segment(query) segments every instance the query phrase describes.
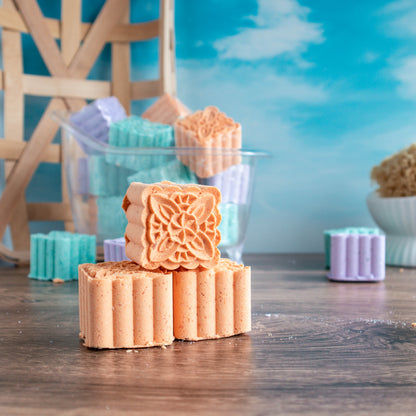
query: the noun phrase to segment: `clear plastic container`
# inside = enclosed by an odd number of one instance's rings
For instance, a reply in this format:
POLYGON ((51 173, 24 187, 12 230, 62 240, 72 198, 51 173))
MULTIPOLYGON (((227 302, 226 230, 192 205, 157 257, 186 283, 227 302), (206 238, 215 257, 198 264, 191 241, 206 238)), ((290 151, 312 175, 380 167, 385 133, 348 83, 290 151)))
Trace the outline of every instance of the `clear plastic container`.
POLYGON ((217 186, 223 195, 220 209, 222 220, 219 227, 221 234, 220 250, 223 257, 228 257, 237 262, 241 262, 251 204, 256 165, 259 158, 271 156, 264 152, 244 150, 209 148, 190 148, 168 147, 148 148, 114 147, 85 134, 69 121, 70 113, 54 112, 51 117, 61 125, 62 131, 63 158, 75 229, 77 233, 93 234, 97 235, 97 245, 102 247, 104 239, 118 238, 123 236, 127 222, 121 206, 124 195, 130 183, 134 181, 152 183, 167 180, 178 183, 195 183, 217 186), (198 178, 191 169, 202 163, 210 163, 218 173, 208 178, 198 178))

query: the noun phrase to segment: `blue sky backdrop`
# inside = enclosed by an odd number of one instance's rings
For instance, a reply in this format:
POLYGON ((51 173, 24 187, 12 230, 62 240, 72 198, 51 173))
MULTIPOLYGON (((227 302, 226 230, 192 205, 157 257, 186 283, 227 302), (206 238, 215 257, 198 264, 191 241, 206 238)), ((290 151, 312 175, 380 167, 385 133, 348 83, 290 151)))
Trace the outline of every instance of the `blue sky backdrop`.
MULTIPOLYGON (((214 104, 243 125, 243 147, 266 150, 275 155, 273 159, 259 161, 246 252, 319 252, 323 250, 322 231, 327 228, 346 226, 374 226, 366 207, 365 198, 372 188, 369 177, 371 167, 388 155, 415 141, 416 123, 416 2, 412 0, 381 1, 377 0, 338 2, 327 0, 211 0, 204 2, 176 0, 176 40, 178 91, 179 98, 193 110, 214 104)), ((157 76, 157 40, 132 45, 132 79, 153 78, 157 76)), ((51 200, 59 198, 59 176, 52 166, 43 165, 32 182, 28 198, 51 200)), ((144 21, 158 17, 158 0, 132 2, 132 21, 144 21)), ((25 35, 25 70, 29 73, 47 73, 30 37, 25 35)), ((28 96, 26 102, 27 136, 39 118, 46 100, 28 96)), ((110 48, 106 49, 90 74, 91 78, 109 79, 110 48)), ((102 4, 101 0, 84 1, 83 19, 88 22, 95 17, 102 4)), ((45 15, 59 18, 59 1, 41 0, 40 4, 45 15)), ((137 102, 132 109, 139 115, 149 103, 137 102)))

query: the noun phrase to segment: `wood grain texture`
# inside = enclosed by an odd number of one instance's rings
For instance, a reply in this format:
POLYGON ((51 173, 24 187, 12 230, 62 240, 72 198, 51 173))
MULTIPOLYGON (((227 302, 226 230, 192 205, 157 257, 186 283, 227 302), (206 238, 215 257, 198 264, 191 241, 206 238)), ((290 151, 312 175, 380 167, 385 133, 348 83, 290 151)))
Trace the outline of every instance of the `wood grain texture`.
POLYGON ((130 86, 131 90, 131 96, 132 100, 144 99, 154 97, 159 95, 160 87, 160 80, 151 80, 149 81, 133 81, 130 86))
POLYGON ((25 147, 20 158, 16 163, 8 178, 7 182, 0 199, 0 236, 3 236, 7 226, 10 222, 13 216, 15 207, 18 202, 24 195, 25 190, 30 180, 42 159, 43 151, 49 146, 55 135, 59 127, 49 116, 50 111, 62 110, 66 109, 63 100, 54 97, 50 102, 33 133, 31 138, 25 147))
POLYGON ((87 99, 95 99, 105 97, 110 95, 111 90, 110 81, 108 81, 77 79, 65 77, 53 77, 34 75, 23 75, 23 90, 25 94, 30 95, 50 97, 69 97, 87 99))
POLYGON ((177 342, 165 349, 156 348, 139 350, 89 350, 83 347, 78 339, 78 298, 76 281, 60 285, 26 279, 27 269, 0 268, 0 291, 2 298, 0 305, 0 413, 10 415, 75 415, 82 414, 97 415, 170 414, 208 415, 221 414, 250 415, 413 415, 416 404, 416 329, 411 324, 416 321, 416 270, 388 268, 386 282, 377 284, 332 283, 327 280, 323 269, 324 257, 317 255, 253 255, 244 257, 245 263, 252 266, 253 331, 247 335, 211 341, 177 342))
POLYGON ((160 0, 159 38, 159 50, 160 48, 159 59, 160 87, 159 95, 163 95, 165 93, 175 96, 176 94, 176 84, 175 61, 175 47, 174 24, 174 0, 160 0))
MULTIPOLYGON (((23 70, 23 62, 21 36, 20 33, 5 29, 2 34, 2 50, 4 71, 5 75, 4 88, 4 136, 6 140, 17 141, 22 142, 24 138, 24 107, 23 84, 22 78, 23 70)), ((28 250, 30 232, 24 194, 16 202, 10 222, 10 228, 13 246, 14 250, 28 250)), ((5 161, 6 179, 15 166, 15 161, 5 161)), ((4 0, 4 8, 11 10, 15 10, 12 0, 4 0)))
POLYGON ((78 50, 81 40, 81 0, 62 0, 61 5, 61 47, 62 55, 65 65, 68 66, 78 50))
MULTIPOLYGON (((116 96, 126 111, 129 116, 131 112, 131 100, 130 77, 130 65, 131 61, 130 52, 130 44, 123 42, 113 42, 111 46, 112 48, 112 95, 116 96)), ((130 9, 128 6, 121 21, 124 23, 129 23, 130 19, 130 9)))
MULTIPOLYGON (((128 24, 118 23, 106 35, 106 42, 133 42, 146 40, 155 38, 158 36, 159 28, 159 20, 153 20, 148 22, 128 24)), ((8 29, 25 33, 29 33, 29 30, 21 16, 18 12, 0 7, 0 26, 8 29)), ((48 18, 44 18, 45 23, 51 36, 57 39, 61 38, 61 21, 56 19, 48 18)), ((91 23, 81 23, 81 40, 83 40, 91 27, 91 23)))
MULTIPOLYGON (((67 67, 70 65, 80 46, 81 42, 81 29, 82 7, 81 0, 62 0, 61 5, 61 24, 62 28, 61 35, 61 51, 64 62, 67 67)), ((62 144, 61 149, 61 183, 62 201, 61 210, 57 207, 50 205, 45 209, 40 208, 34 209, 34 214, 44 214, 46 211, 52 218, 55 212, 62 212, 62 209, 64 207, 63 211, 69 214, 69 218, 63 223, 66 231, 75 232, 75 227, 72 218, 72 213, 70 203, 69 191, 67 183, 66 168, 63 155, 64 146, 62 144)), ((73 90, 84 92, 84 88, 78 88, 74 86, 73 90)), ((71 82, 62 82, 62 86, 70 85, 71 82)), ((67 93, 62 96, 67 96, 71 97, 70 91, 64 91, 67 93)))
MULTIPOLYGON (((66 77, 72 77, 69 70, 66 65, 57 44, 50 34, 43 18, 43 16, 39 6, 35 0, 14 0, 18 6, 20 11, 41 56, 51 76, 66 77)), ((77 111, 83 107, 86 103, 85 100, 72 98, 64 97, 66 104, 71 111, 77 111)))
MULTIPOLYGON (((25 147, 27 144, 27 142, 23 142, 16 143, 15 141, 6 139, 0 139, 0 151, 1 157, 7 160, 18 160, 25 147)), ((56 163, 60 163, 60 144, 50 144, 45 150, 42 155, 41 162, 56 163)))
POLYGON ((70 204, 69 200, 61 202, 50 202, 28 203, 27 206, 28 216, 30 221, 59 221, 72 222, 72 217, 70 204))
POLYGON ((92 25, 85 38, 82 45, 74 57, 69 67, 70 74, 74 77, 79 78, 86 78, 91 69, 91 68, 101 52, 106 42, 106 34, 111 31, 114 26, 118 23, 128 8, 129 0, 107 0, 104 4, 99 14, 92 25))

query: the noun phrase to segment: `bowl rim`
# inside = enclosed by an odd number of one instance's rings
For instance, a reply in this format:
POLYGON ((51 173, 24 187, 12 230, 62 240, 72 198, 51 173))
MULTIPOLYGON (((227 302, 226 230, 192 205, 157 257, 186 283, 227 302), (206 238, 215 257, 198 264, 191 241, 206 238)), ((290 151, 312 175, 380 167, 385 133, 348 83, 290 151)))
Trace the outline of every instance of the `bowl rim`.
POLYGON ((408 201, 412 199, 416 200, 416 195, 411 196, 393 197, 383 197, 378 194, 378 189, 376 189, 374 190, 368 194, 367 199, 368 200, 379 200, 384 202, 388 201, 391 202, 401 200, 408 200, 408 201))
POLYGON ((50 115, 53 120, 60 125, 61 128, 77 136, 81 137, 83 142, 92 150, 102 153, 126 155, 159 155, 196 155, 202 153, 205 155, 240 156, 254 158, 270 158, 274 156, 269 152, 252 149, 218 148, 196 147, 119 147, 104 143, 89 135, 84 132, 72 123, 68 118, 72 113, 68 111, 52 111, 50 115))

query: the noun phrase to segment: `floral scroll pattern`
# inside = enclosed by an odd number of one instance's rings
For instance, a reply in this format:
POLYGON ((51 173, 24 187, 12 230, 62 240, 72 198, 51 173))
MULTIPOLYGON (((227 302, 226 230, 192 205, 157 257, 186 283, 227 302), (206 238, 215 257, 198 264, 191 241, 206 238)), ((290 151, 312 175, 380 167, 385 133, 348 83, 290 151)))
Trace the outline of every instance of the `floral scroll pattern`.
POLYGON ((162 193, 157 193, 149 195, 149 206, 151 213, 148 219, 147 227, 148 237, 150 243, 148 255, 151 262, 162 262, 167 261, 175 263, 212 260, 216 253, 216 245, 219 239, 219 233, 217 229, 217 219, 218 215, 215 198, 212 194, 206 194, 199 196, 191 193, 175 192, 168 196, 162 193))

